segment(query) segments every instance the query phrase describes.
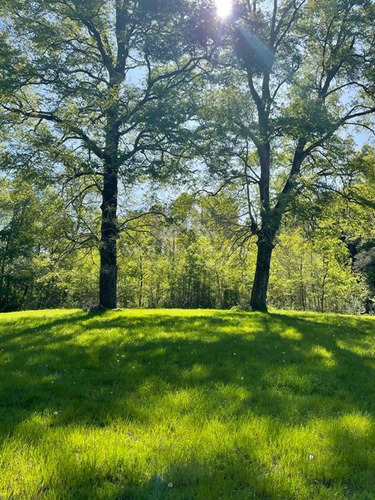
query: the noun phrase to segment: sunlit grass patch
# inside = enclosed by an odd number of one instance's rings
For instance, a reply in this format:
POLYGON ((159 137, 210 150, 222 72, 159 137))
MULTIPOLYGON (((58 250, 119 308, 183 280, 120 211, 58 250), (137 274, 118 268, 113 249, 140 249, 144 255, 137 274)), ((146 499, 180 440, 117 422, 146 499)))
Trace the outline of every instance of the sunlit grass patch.
POLYGON ((345 316, 292 313, 253 314, 236 311, 131 310, 92 314, 79 311, 59 310, 0 314, 0 498, 42 499, 220 499, 296 499, 369 499, 375 490, 375 391, 374 382, 375 319, 345 316))

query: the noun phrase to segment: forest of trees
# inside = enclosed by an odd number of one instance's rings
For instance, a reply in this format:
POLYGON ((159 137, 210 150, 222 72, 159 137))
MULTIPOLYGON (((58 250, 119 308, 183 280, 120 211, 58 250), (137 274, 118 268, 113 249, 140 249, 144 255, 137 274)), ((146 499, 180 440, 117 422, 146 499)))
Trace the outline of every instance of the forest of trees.
POLYGON ((375 149, 373 145, 375 105, 375 6, 372 0, 314 0, 234 1, 227 17, 218 16, 218 1, 208 0, 2 0, 0 14, 0 311, 56 307, 113 308, 122 307, 243 308, 264 311, 269 307, 336 312, 375 313, 375 149))

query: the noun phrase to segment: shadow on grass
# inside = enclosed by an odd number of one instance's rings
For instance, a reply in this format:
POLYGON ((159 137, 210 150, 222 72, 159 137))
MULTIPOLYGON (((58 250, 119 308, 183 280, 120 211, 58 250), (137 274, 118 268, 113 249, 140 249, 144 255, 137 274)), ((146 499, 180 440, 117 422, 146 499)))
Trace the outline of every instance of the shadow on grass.
MULTIPOLYGON (((60 412, 56 424, 78 421, 100 425, 117 418, 142 419, 142 413, 133 404, 143 393, 143 402, 164 396, 167 392, 190 389, 204 390, 207 396, 218 397, 221 405, 227 403, 237 416, 250 412, 303 423, 313 411, 315 416, 360 410, 374 415, 375 406, 374 367, 374 351, 369 348, 374 322, 363 320, 359 323, 349 317, 312 317, 306 319, 279 314, 251 315, 244 313, 218 313, 213 317, 200 315, 184 317, 164 315, 129 316, 118 314, 115 318, 80 312, 71 318, 66 317, 48 321, 36 327, 25 324, 0 336, 0 352, 3 356, 0 412, 12 415, 6 426, 9 431, 30 413, 50 410, 60 412), (225 386, 238 386, 249 395, 238 402, 236 394, 224 391, 225 386)), ((215 404, 206 410, 213 414, 218 408, 215 404)))
MULTIPOLYGON (((31 320, 5 327, 0 337, 1 366, 0 413, 2 437, 11 435, 22 423, 36 414, 50 415, 52 427, 79 425, 101 428, 119 421, 154 425, 160 420, 167 418, 163 408, 175 416, 194 415, 223 422, 241 419, 251 415, 265 417, 292 425, 305 425, 313 419, 335 419, 352 412, 373 416, 375 412, 374 359, 374 321, 341 316, 269 314, 253 314, 237 312, 216 312, 211 315, 176 316, 168 313, 147 314, 140 310, 139 315, 123 313, 90 314, 82 313, 45 320, 36 327, 31 320), (182 394, 183 398, 174 402, 172 398, 182 394)), ((157 478, 143 486, 127 486, 123 497, 121 491, 124 486, 109 479, 105 482, 112 498, 142 498, 143 489, 150 498, 166 498, 174 494, 157 478)), ((174 473, 177 477, 185 475, 184 466, 204 470, 202 464, 177 465, 174 473)), ((332 446, 339 446, 343 441, 353 439, 348 437, 332 435, 332 446)), ((249 485, 237 498, 251 498, 252 489, 249 485)), ((330 488, 332 479, 322 477, 322 487, 330 488)), ((29 442, 38 441, 40 434, 36 432, 29 437, 29 442)), ((186 499, 192 486, 186 483, 186 499)), ((350 447, 345 461, 350 462, 350 447)), ((226 478, 230 481, 230 471, 226 470, 226 478)), ((292 497, 286 488, 284 497, 292 497)))

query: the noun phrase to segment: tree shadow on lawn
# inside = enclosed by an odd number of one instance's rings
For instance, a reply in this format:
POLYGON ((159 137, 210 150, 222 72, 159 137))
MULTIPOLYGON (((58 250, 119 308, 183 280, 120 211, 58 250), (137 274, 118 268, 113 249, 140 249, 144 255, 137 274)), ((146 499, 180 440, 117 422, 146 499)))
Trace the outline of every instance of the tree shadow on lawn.
MULTIPOLYGON (((349 317, 320 318, 315 316, 307 319, 279 314, 266 314, 218 313, 213 317, 200 315, 184 317, 164 315, 128 316, 124 314, 107 320, 106 315, 77 314, 72 318, 61 318, 47 322, 35 328, 23 325, 15 332, 0 336, 0 352, 3 356, 0 412, 5 416, 8 430, 34 412, 58 411, 57 425, 78 422, 103 426, 119 417, 134 420, 148 418, 142 406, 148 407, 169 394, 184 390, 193 390, 194 395, 200 394, 210 401, 205 411, 212 417, 218 411, 225 420, 225 405, 229 406, 228 418, 238 417, 249 412, 303 424, 308 418, 358 411, 373 414, 375 409, 373 320, 357 322, 349 317), (369 352, 357 353, 358 348, 369 352)), ((194 401, 186 411, 194 412, 194 401)))
MULTIPOLYGON (((90 428, 104 428, 120 421, 133 425, 150 427, 186 417, 202 421, 217 420, 223 423, 241 422, 251 417, 265 417, 280 425, 303 426, 317 419, 333 420, 352 413, 374 416, 375 404, 374 370, 375 364, 374 321, 370 319, 319 315, 256 314, 236 312, 212 312, 213 316, 198 313, 191 316, 178 316, 166 313, 147 314, 143 311, 138 314, 117 313, 105 314, 75 313, 73 317, 46 318, 37 328, 25 321, 14 331, 0 335, 0 352, 2 360, 0 367, 0 436, 11 436, 20 426, 37 414, 50 417, 49 427, 63 428, 77 425, 90 428)), ((165 498, 165 485, 149 484, 134 486, 135 496, 129 486, 127 498, 145 498, 140 493, 161 487, 159 498, 165 498)), ((354 438, 338 430, 336 435, 332 433, 332 447, 342 448, 342 442, 354 438)), ((349 465, 356 441, 345 452, 342 461, 349 465)), ((28 443, 36 442, 43 437, 43 428, 29 436, 28 443)), ((179 477, 186 466, 199 467, 204 466, 193 463, 173 469, 179 477)), ((113 484, 114 498, 120 498, 120 484, 113 484)), ((292 494, 285 485, 285 498, 293 498, 292 494)), ((211 473, 216 475, 221 472, 214 465, 211 473)))

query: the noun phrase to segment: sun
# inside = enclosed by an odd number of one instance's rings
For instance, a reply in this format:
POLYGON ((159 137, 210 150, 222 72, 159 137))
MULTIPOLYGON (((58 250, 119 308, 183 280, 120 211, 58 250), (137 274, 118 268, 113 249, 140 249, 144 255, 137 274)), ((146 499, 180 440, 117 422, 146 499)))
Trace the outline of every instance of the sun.
POLYGON ((232 10, 232 0, 215 0, 217 14, 219 18, 224 19, 228 17, 231 14, 232 10))

